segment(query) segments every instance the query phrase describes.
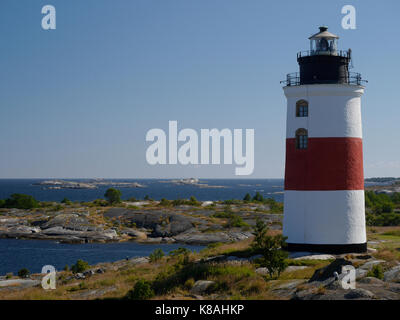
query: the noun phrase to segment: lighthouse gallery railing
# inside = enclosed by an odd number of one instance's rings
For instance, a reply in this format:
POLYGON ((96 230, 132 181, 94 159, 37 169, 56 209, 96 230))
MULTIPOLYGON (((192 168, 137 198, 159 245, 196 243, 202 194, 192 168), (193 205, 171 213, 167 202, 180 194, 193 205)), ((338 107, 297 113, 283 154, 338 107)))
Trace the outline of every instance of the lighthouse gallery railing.
MULTIPOLYGON (((331 80, 318 80, 318 83, 340 83, 356 85, 361 85, 368 82, 367 80, 363 80, 360 73, 350 72, 348 72, 347 76, 344 77, 339 79, 331 80)), ((279 81, 281 82, 279 83, 283 83, 287 86, 296 86, 301 85, 300 76, 299 72, 294 72, 296 73, 291 73, 287 74, 286 80, 279 81)))

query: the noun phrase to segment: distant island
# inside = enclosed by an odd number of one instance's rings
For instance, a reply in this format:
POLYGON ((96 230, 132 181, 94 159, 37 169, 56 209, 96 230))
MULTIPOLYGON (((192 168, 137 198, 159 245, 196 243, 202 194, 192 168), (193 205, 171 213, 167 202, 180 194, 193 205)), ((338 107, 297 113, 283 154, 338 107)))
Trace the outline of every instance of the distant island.
POLYGON ((46 187, 48 189, 96 189, 102 186, 109 186, 123 188, 141 188, 145 187, 145 186, 136 182, 123 182, 109 181, 100 179, 96 179, 86 182, 63 180, 56 179, 54 180, 47 180, 35 183, 32 184, 46 187))
POLYGON ((166 180, 162 180, 159 182, 164 183, 171 183, 175 185, 189 185, 196 186, 202 188, 228 188, 227 186, 211 185, 204 183, 200 183, 200 180, 196 178, 190 178, 186 179, 182 179, 166 180))

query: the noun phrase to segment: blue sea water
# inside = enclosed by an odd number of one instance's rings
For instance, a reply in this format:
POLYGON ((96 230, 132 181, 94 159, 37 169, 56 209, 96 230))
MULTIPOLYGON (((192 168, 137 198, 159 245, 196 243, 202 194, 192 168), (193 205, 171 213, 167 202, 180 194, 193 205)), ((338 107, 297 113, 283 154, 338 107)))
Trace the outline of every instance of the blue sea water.
MULTIPOLYGON (((200 183, 212 186, 222 186, 225 188, 202 188, 192 185, 177 185, 172 183, 167 180, 145 179, 113 179, 109 181, 128 182, 137 182, 145 186, 144 188, 117 188, 121 190, 123 200, 133 196, 138 199, 142 199, 147 195, 154 199, 159 200, 162 198, 170 199, 187 198, 194 196, 199 200, 213 200, 242 199, 246 193, 254 194, 258 191, 266 197, 272 197, 278 201, 283 201, 283 179, 222 179, 200 180, 200 183)), ((32 184, 49 179, 0 179, 0 199, 4 199, 15 193, 19 193, 31 195, 41 201, 60 201, 65 197, 73 201, 90 201, 97 199, 104 198, 104 194, 109 186, 102 186, 97 189, 47 189, 42 186, 32 184)), ((72 181, 89 181, 87 180, 74 180, 72 181)))
POLYGON ((9 272, 16 274, 21 268, 28 268, 32 274, 41 272, 42 267, 46 265, 53 265, 58 270, 62 270, 67 263, 70 266, 75 263, 78 259, 82 259, 92 264, 103 262, 110 262, 132 257, 147 256, 157 248, 161 248, 166 254, 175 249, 180 247, 184 247, 197 252, 204 247, 198 246, 192 246, 177 244, 141 244, 133 242, 111 243, 62 244, 54 241, 39 240, 0 239, 0 275, 4 275, 9 272))

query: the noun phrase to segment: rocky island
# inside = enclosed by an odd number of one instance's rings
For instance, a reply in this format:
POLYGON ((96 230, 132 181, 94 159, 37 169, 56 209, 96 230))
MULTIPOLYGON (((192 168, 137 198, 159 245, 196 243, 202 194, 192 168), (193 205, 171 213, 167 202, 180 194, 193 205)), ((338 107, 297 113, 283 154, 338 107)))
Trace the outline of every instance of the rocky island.
POLYGON ((101 186, 109 186, 123 188, 141 188, 146 186, 140 184, 136 182, 121 182, 111 181, 100 179, 96 179, 90 180, 83 182, 84 181, 79 181, 61 180, 57 179, 55 180, 47 180, 35 183, 33 185, 41 186, 50 189, 96 189, 101 186))
POLYGON ((222 203, 204 202, 205 206, 200 201, 194 204, 166 205, 158 201, 140 201, 138 202, 121 202, 117 207, 108 205, 104 202, 100 205, 90 203, 86 205, 78 204, 55 204, 51 206, 26 210, 22 209, 0 209, 0 238, 14 238, 55 240, 66 243, 107 242, 114 241, 138 241, 146 243, 166 243, 207 244, 217 242, 228 242, 246 239, 251 237, 250 226, 255 224, 256 218, 261 218, 276 229, 281 227, 282 213, 271 213, 270 207, 265 204, 254 204, 226 205, 222 203), (232 215, 238 216, 236 223, 227 226, 232 215))

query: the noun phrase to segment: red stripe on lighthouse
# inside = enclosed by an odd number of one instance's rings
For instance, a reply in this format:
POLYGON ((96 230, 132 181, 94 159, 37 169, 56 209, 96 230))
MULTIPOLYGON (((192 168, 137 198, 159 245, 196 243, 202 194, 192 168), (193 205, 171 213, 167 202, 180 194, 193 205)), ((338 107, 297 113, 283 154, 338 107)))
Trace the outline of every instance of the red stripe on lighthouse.
POLYGON ((296 149, 296 142, 294 138, 287 138, 286 143, 285 190, 364 190, 363 162, 362 143, 362 138, 308 138, 308 149, 296 149))

